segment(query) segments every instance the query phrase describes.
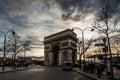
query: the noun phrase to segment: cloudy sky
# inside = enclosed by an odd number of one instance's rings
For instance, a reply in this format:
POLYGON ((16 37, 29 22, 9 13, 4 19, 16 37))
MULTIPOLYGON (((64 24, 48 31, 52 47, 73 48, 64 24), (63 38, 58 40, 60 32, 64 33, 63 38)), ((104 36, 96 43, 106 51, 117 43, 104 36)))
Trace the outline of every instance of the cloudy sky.
MULTIPOLYGON (((86 27, 91 27, 94 20, 94 19, 98 17, 102 7, 104 7, 107 3, 108 5, 109 3, 113 10, 117 11, 117 13, 118 14, 114 15, 116 19, 120 20, 120 0, 0 0, 0 30, 5 31, 9 31, 7 30, 13 29, 20 35, 26 37, 28 37, 34 40, 39 41, 43 41, 45 36, 47 36, 49 35, 69 28, 76 27, 76 26, 82 29, 83 29, 86 27)), ((39 49, 37 53, 35 49, 35 52, 31 53, 31 55, 43 55, 43 49, 39 49)), ((89 36, 86 32, 86 37, 89 36)))

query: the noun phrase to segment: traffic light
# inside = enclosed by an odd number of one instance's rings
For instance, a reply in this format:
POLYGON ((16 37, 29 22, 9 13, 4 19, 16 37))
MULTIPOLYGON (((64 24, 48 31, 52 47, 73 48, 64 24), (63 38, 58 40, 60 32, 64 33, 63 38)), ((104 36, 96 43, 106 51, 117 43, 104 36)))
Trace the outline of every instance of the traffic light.
POLYGON ((106 46, 103 48, 103 52, 108 52, 108 46, 106 46))

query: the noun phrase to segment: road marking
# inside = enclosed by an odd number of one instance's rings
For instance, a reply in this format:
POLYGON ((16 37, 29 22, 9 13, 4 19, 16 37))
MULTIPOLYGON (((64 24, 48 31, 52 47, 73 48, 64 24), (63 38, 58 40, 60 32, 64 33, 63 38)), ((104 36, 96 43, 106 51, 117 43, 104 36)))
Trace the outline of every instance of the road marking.
POLYGON ((75 77, 74 80, 80 80, 80 77, 75 77))

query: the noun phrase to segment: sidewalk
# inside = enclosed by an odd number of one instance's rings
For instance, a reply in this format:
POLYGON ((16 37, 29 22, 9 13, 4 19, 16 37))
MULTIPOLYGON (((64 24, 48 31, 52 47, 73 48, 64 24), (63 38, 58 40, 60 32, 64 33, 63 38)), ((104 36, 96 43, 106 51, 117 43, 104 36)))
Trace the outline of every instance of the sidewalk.
POLYGON ((10 72, 15 71, 25 70, 29 68, 30 67, 26 68, 18 68, 14 69, 10 67, 5 67, 5 71, 4 72, 2 67, 0 67, 0 73, 10 72))
POLYGON ((40 65, 37 65, 33 66, 28 66, 27 68, 23 67, 18 67, 20 68, 16 67, 16 69, 14 69, 11 67, 5 67, 5 71, 3 71, 3 67, 0 67, 0 73, 10 72, 15 71, 25 70, 35 68, 40 67, 40 65))
POLYGON ((118 70, 114 69, 114 75, 115 79, 108 79, 105 72, 104 71, 101 77, 101 79, 98 78, 96 73, 91 73, 93 74, 85 72, 79 70, 79 68, 73 68, 73 72, 74 71, 88 77, 94 80, 120 80, 120 70, 118 70))

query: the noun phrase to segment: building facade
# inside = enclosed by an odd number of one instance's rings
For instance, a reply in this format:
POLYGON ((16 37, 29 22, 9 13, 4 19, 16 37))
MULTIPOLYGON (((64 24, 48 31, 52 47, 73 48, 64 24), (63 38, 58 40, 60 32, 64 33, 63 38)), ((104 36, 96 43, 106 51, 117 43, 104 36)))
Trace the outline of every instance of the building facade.
POLYGON ((73 61, 73 64, 76 63, 77 59, 77 55, 76 51, 77 53, 77 48, 76 43, 77 45, 77 40, 76 36, 78 36, 72 31, 74 30, 68 29, 63 31, 62 31, 52 35, 48 36, 44 38, 44 64, 47 65, 62 65, 63 61, 69 60, 73 61))

